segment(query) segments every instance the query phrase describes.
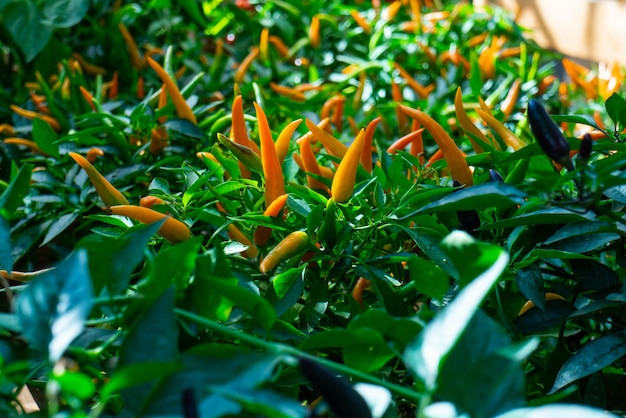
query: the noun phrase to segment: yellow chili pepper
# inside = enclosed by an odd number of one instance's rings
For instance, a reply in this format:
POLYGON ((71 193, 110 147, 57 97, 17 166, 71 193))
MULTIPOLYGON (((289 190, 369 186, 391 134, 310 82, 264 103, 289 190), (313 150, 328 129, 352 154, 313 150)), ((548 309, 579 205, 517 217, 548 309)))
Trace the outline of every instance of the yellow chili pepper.
MULTIPOLYGON (((313 133, 309 130, 310 131, 306 133, 296 140, 296 144, 300 144, 301 141, 306 140, 304 139, 311 140, 313 143, 318 141, 317 140, 317 139, 313 137, 313 133)), ((324 118, 315 126, 317 126, 323 131, 325 131, 329 125, 330 122, 328 118, 324 118)))
POLYGON ((161 79, 167 90, 169 97, 171 98, 179 118, 186 119, 197 125, 197 120, 193 112, 182 95, 176 83, 169 75, 162 66, 148 56, 147 61, 150 66, 157 74, 161 79))
POLYGON ((479 109, 478 108, 477 112, 487 125, 497 133, 507 146, 509 146, 516 151, 528 145, 520 139, 503 124, 493 116, 479 109))
POLYGON ((479 128, 475 126, 471 119, 467 115, 464 108, 462 97, 461 87, 458 86, 455 97, 455 109, 458 122, 464 131, 468 133, 468 138, 475 152, 479 154, 484 151, 482 147, 472 136, 472 135, 478 138, 485 143, 489 144, 491 143, 479 128))
POLYGON ((314 139, 322 143, 323 145, 330 154, 339 158, 343 158, 349 148, 333 136, 316 125, 311 121, 309 119, 305 119, 305 123, 311 132, 314 139))
POLYGON ((281 164, 277 155, 274 142, 272 138, 270 129, 265 112, 255 101, 254 105, 257 115, 257 121, 259 132, 260 145, 262 166, 265 179, 265 197, 266 207, 281 195, 285 194, 284 178, 281 164))
POLYGON ((353 194, 356 178, 357 169, 360 161, 364 143, 365 133, 362 129, 348 149, 338 166, 331 186, 331 195, 335 201, 340 203, 348 200, 353 194))
POLYGON ((145 57, 141 58, 138 51, 137 45, 133 37, 124 24, 120 22, 118 25, 118 27, 127 46, 131 63, 133 67, 140 71, 144 69, 146 65, 146 61, 145 57))
POLYGON ((68 153, 75 161, 87 174, 90 181, 96 190, 102 200, 107 206, 122 205, 128 205, 128 201, 124 195, 118 190, 107 180, 102 176, 90 162, 79 154, 73 152, 68 153))
POLYGON ((10 105, 10 109, 17 114, 22 117, 29 119, 33 119, 38 118, 44 121, 50 125, 55 131, 60 131, 62 128, 58 121, 54 118, 50 116, 21 108, 15 105, 10 105))
MULTIPOLYGON (((518 314, 518 316, 520 316, 526 312, 531 308, 536 306, 533 301, 528 300, 522 307, 518 314)), ((566 300, 560 295, 555 293, 547 292, 549 293, 545 293, 545 299, 546 301, 557 300, 566 300)))
POLYGON ((402 77, 407 83, 411 89, 413 89, 418 96, 423 99, 427 98, 434 89, 434 85, 425 86, 420 83, 416 80, 402 67, 398 63, 394 62, 394 68, 399 72, 402 77))
POLYGON ((464 185, 468 186, 473 185, 473 178, 472 173, 466 161, 464 153, 460 150, 446 131, 433 119, 422 111, 400 105, 402 110, 408 116, 419 121, 423 125, 425 129, 429 131, 445 157, 453 179, 464 185))
POLYGON ((313 152, 308 139, 306 139, 300 142, 300 153, 302 168, 306 172, 307 184, 310 189, 314 189, 321 190, 327 193, 329 192, 328 187, 318 179, 310 175, 311 174, 322 176, 322 172, 313 152))
POLYGON ((302 121, 302 119, 298 119, 291 122, 285 126, 279 135, 277 140, 275 144, 276 153, 278 158, 282 165, 288 152, 291 139, 294 133, 302 121))
MULTIPOLYGON (((263 214, 264 216, 273 217, 278 217, 282 212, 288 198, 288 194, 284 194, 275 199, 266 209, 263 214)), ((266 244, 269 240, 271 236, 272 229, 273 228, 261 225, 256 228, 254 232, 253 237, 254 243, 258 246, 262 246, 266 244)))
POLYGON ((505 116, 505 119, 511 115, 514 108, 517 102, 519 96, 521 85, 522 80, 518 78, 519 79, 515 79, 511 86, 507 95, 501 104, 501 110, 505 116))
POLYGON ((240 230, 233 224, 229 224, 227 228, 230 238, 243 244, 249 247, 241 253, 244 257, 251 258, 255 258, 258 254, 258 250, 255 244, 240 230))
POLYGON ((503 59, 511 57, 519 56, 521 51, 521 49, 518 45, 518 47, 513 47, 504 49, 500 51, 497 55, 499 59, 503 59))
POLYGON ((3 143, 7 144, 14 145, 26 146, 30 151, 46 156, 48 155, 37 145, 35 141, 21 138, 11 137, 3 139, 3 143))
POLYGON ((170 243, 175 244, 183 242, 187 240, 191 237, 191 232, 186 224, 167 215, 146 207, 131 205, 116 205, 106 209, 109 213, 122 216, 125 216, 138 221, 144 224, 151 224, 161 220, 166 219, 162 226, 159 228, 158 233, 170 243))
POLYGON ((365 133, 363 149, 360 160, 361 163, 367 172, 371 173, 373 168, 372 158, 373 146, 373 136, 376 128, 383 118, 377 117, 369 123, 366 128, 365 133))
POLYGON ((15 134, 15 130, 13 126, 9 124, 5 123, 1 123, 3 124, 0 124, 0 134, 13 135, 15 134))
POLYGON ((260 57, 263 61, 267 61, 269 58, 268 52, 269 36, 269 29, 267 28, 263 28, 261 32, 259 44, 259 47, 260 57))
POLYGON ((310 43, 313 48, 318 48, 320 45, 320 21, 319 16, 315 15, 312 18, 309 29, 309 37, 310 43))
POLYGON ((302 231, 294 231, 278 243, 267 255, 262 261, 259 266, 260 272, 265 273, 273 269, 280 264, 280 263, 304 250, 308 247, 310 242, 308 234, 302 231))
POLYGON ((245 57, 239 65, 234 75, 234 81, 237 83, 242 83, 247 72, 250 66, 254 60, 258 57, 259 53, 259 48, 255 46, 251 50, 249 54, 245 57))

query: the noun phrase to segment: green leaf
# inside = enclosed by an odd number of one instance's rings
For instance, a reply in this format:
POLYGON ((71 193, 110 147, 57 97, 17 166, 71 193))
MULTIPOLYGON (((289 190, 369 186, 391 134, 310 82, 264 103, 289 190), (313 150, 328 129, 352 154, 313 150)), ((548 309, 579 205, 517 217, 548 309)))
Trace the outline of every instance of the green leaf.
POLYGON ((602 290, 618 284, 620 281, 618 274, 611 268, 601 263, 596 261, 577 259, 573 259, 569 261, 572 268, 574 278, 580 285, 583 290, 602 290))
POLYGON ((271 329, 276 317, 276 313, 270 303, 257 294, 243 287, 233 275, 227 260, 221 248, 214 248, 196 259, 196 274, 193 285, 193 299, 200 314, 210 319, 227 320, 235 306, 239 307, 250 315, 252 319, 256 321, 267 330, 271 329))
POLYGON ((450 284, 448 276, 445 272, 435 265, 420 257, 414 256, 408 260, 408 268, 411 279, 415 284, 415 288, 426 296, 437 300, 442 301, 449 288, 450 284))
POLYGON ((83 401, 89 400, 95 392, 95 385, 91 377, 83 373, 67 370, 63 370, 60 374, 54 373, 52 374, 51 381, 55 381, 60 385, 62 393, 65 395, 69 395, 74 396, 83 401))
POLYGON ((56 268, 42 274, 32 281, 17 299, 16 310, 20 325, 24 332, 23 337, 35 348, 47 351, 51 362, 59 360, 67 348, 78 335, 83 331, 86 320, 91 310, 93 293, 88 263, 87 252, 83 250, 78 250, 73 253, 56 268))
MULTIPOLYGON (((479 310, 475 314, 458 341, 446 359, 440 372, 437 397, 452 402, 459 408, 473 417, 491 417, 498 413, 523 406, 525 402, 525 389, 524 375, 521 364, 524 360, 523 355, 518 358, 514 355, 506 357, 500 353, 511 345, 511 341, 503 329, 493 320, 479 310)), ((535 341, 535 347, 539 341, 535 341)))
POLYGON ((539 309, 544 310, 545 308, 545 290, 543 277, 538 263, 534 263, 528 267, 519 269, 516 276, 516 282, 520 291, 525 297, 533 302, 539 309))
POLYGON ((28 194, 30 187, 30 182, 33 166, 32 164, 24 164, 19 170, 17 174, 11 179, 11 183, 9 185, 0 196, 0 214, 6 219, 12 219, 15 215, 17 209, 23 202, 24 197, 28 194))
POLYGON ((3 9, 1 17, 3 25, 10 34, 14 42, 14 45, 18 47, 24 55, 26 62, 32 61, 44 48, 48 43, 52 34, 52 27, 41 23, 43 16, 41 12, 34 1, 30 0, 22 0, 10 3, 3 9))
POLYGON ((45 4, 42 11, 43 15, 42 23, 57 28, 68 28, 77 24, 83 19, 89 9, 90 1, 88 0, 46 0, 45 4))
POLYGON ((483 225, 477 230, 485 230, 501 228, 507 228, 522 225, 555 224, 588 221, 595 216, 591 213, 579 213, 563 207, 550 207, 545 209, 541 209, 536 211, 515 216, 488 224, 483 225))
POLYGON ((604 368, 626 355, 626 335, 622 333, 606 334, 583 345, 580 350, 567 360, 559 372, 550 393, 553 393, 569 384, 604 368))
POLYGON ((542 310, 537 307, 533 307, 520 316, 514 319, 513 323, 519 332, 529 334, 550 329, 559 325, 565 321, 572 314, 577 310, 571 303, 564 300, 556 299, 545 301, 545 309, 542 310))
MULTIPOLYGON (((508 256, 501 248, 497 258, 489 268, 473 280, 455 297, 451 303, 441 310, 422 332, 407 347, 404 352, 403 358, 407 367, 412 374, 421 380, 428 392, 435 393, 442 366, 446 358, 458 341, 486 295, 508 265, 508 256)), ((467 240, 467 233, 456 231, 449 235, 451 242, 457 235, 462 242, 467 240)))
POLYGON ((260 416, 280 418, 305 418, 310 416, 309 410, 296 400, 268 390, 259 389, 224 388, 218 386, 213 388, 216 394, 219 394, 240 404, 246 412, 255 416, 260 416))
POLYGON ((79 214, 78 212, 75 212, 62 215, 51 224, 42 243, 40 244, 40 248, 46 245, 64 231, 78 218, 79 214))
POLYGON ((344 343, 343 360, 347 366, 369 373, 379 370, 390 360, 396 356, 390 348, 388 343, 383 339, 382 335, 375 330, 370 328, 361 328, 351 333, 351 337, 344 343))
POLYGON ((626 103, 623 98, 618 95, 617 93, 613 93, 605 102, 605 106, 607 113, 611 119, 614 123, 616 127, 620 124, 619 116, 622 111, 626 109, 626 103))
POLYGON ((13 258, 12 253, 11 234, 11 230, 10 226, 2 215, 0 215, 0 269, 8 271, 13 271, 13 258))
POLYGON ((400 220, 409 219, 416 215, 423 213, 431 213, 445 211, 478 210, 488 208, 504 209, 523 204, 527 195, 513 186, 505 183, 493 182, 489 182, 478 185, 465 188, 450 194, 437 201, 422 207, 411 214, 403 216, 400 220))
MULTIPOLYGON (((120 349, 118 367, 122 368, 126 366, 147 363, 169 363, 177 361, 180 357, 178 346, 178 328, 174 311, 174 288, 170 287, 144 312, 135 320, 120 349)), ((156 382, 143 384, 124 391, 123 395, 127 408, 131 411, 137 413, 147 396, 153 389, 156 382)))
POLYGON ((170 132, 177 133, 183 136, 201 141, 205 140, 206 136, 204 132, 196 125, 190 121, 183 119, 170 119, 162 125, 170 132))
POLYGON ((59 147, 56 142, 58 138, 57 134, 49 124, 39 118, 35 118, 33 121, 32 135, 34 140, 42 151, 51 156, 58 158, 59 156, 59 147))

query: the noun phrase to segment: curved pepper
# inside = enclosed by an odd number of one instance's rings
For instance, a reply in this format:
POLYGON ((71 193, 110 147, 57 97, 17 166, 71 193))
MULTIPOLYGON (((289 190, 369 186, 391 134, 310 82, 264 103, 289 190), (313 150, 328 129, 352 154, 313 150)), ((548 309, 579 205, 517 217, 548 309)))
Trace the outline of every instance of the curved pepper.
POLYGON ((102 200, 107 206, 120 205, 128 205, 128 201, 124 195, 118 190, 103 176, 96 169, 90 162, 79 154, 73 152, 68 153, 80 167, 86 172, 89 179, 102 200))
POLYGON ((289 150, 289 146, 291 142, 291 139, 294 133, 302 121, 302 119, 298 119, 291 122, 283 128, 276 141, 275 146, 277 156, 280 162, 284 162, 286 156, 289 150))
POLYGON ((252 63, 259 55, 259 48, 254 46, 249 53, 242 61, 239 65, 234 75, 234 80, 237 84, 243 82, 245 76, 249 68, 252 63))
POLYGON ((491 143, 484 134, 470 119, 465 111, 462 99, 462 94, 461 87, 458 87, 456 92, 454 101, 456 114, 459 124, 466 133, 474 151, 478 154, 484 152, 482 146, 473 138, 475 137, 487 144, 491 143))
POLYGON ((349 148, 333 136, 308 119, 305 119, 305 123, 311 132, 314 139, 321 142, 328 152, 332 155, 339 158, 343 158, 349 148))
POLYGON ((401 110, 410 117, 417 120, 423 125, 425 129, 429 131, 438 145, 446 160, 453 179, 459 181, 462 185, 469 186, 473 184, 473 176, 465 157, 464 153, 460 150, 446 131, 433 119, 422 111, 400 105, 401 110))
POLYGON ((507 95, 501 104, 501 110, 507 119, 511 115, 514 108, 517 102, 519 96, 521 85, 522 80, 518 78, 512 84, 507 95))
POLYGON ((356 175, 363 149, 365 133, 362 129, 351 145, 337 168, 331 187, 331 195, 336 202, 345 202, 352 196, 356 180, 356 175))
POLYGON ((308 247, 310 241, 307 233, 302 231, 294 231, 278 243, 267 255, 262 261, 259 266, 260 272, 265 273, 275 268, 278 264, 304 250, 308 247))
MULTIPOLYGON (((283 209, 286 203, 289 194, 285 194, 280 196, 269 205, 262 215, 275 218, 279 216, 283 209)), ((272 232, 272 228, 263 225, 259 225, 255 230, 253 235, 253 239, 254 243, 258 246, 262 246, 266 244, 269 240, 272 232)))
POLYGON ((371 173, 373 168, 372 158, 373 144, 373 137, 375 129, 382 119, 381 117, 377 117, 369 123, 367 127, 366 127, 364 140, 363 151, 361 154, 361 163, 367 172, 371 173))
POLYGON ((186 119, 190 121, 195 125, 197 125, 197 120, 193 112, 182 95, 175 81, 174 81, 163 67, 150 57, 145 58, 150 66, 157 74, 161 79, 167 90, 168 94, 172 100, 177 113, 177 116, 182 119, 186 119))
POLYGON ((111 206, 107 211, 112 214, 125 216, 138 221, 144 224, 151 224, 166 218, 162 226, 159 228, 158 233, 170 243, 175 244, 183 242, 187 240, 191 237, 191 232, 186 224, 170 216, 145 207, 132 205, 119 205, 115 206, 111 206))
POLYGON ((507 146, 509 146, 516 151, 526 146, 526 144, 507 128, 504 124, 488 113, 483 111, 484 110, 477 109, 477 112, 487 125, 497 133, 507 146))
POLYGON ((323 176, 321 169, 311 148, 309 139, 307 138, 300 143, 300 156, 303 169, 306 173, 307 185, 310 189, 322 190, 326 192, 329 191, 327 186, 317 178, 311 175, 312 174, 319 176, 323 176))
POLYGON ((570 155, 570 148, 568 143, 564 136, 556 124, 551 118, 541 103, 533 99, 529 100, 527 116, 534 136, 537 142, 546 155, 551 159, 561 165, 567 167, 569 171, 573 168, 570 155))
POLYGON ((320 45, 320 20, 318 15, 314 15, 311 20, 309 31, 309 37, 310 43, 313 48, 318 48, 320 45))

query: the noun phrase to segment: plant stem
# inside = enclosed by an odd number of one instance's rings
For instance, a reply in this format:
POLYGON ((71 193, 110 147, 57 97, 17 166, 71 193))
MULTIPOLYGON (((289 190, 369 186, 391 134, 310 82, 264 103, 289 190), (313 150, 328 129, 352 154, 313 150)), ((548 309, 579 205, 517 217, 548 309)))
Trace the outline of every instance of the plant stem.
POLYGON ((258 337, 243 333, 227 326, 205 318, 190 312, 180 309, 175 309, 175 313, 179 316, 203 326, 211 330, 240 341, 249 345, 263 349, 270 352, 277 352, 287 354, 296 357, 303 357, 317 362, 329 368, 341 373, 375 385, 382 386, 395 393, 404 397, 408 400, 418 402, 424 396, 408 387, 397 385, 383 380, 379 378, 339 363, 312 355, 293 347, 283 344, 264 340, 258 337))

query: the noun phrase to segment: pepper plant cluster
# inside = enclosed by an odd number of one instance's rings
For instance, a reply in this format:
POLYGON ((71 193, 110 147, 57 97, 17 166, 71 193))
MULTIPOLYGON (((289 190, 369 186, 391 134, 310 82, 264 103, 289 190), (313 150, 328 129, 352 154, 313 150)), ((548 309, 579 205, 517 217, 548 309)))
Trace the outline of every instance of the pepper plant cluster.
POLYGON ((359 1, 87 2, 62 14, 69 2, 54 0, 43 6, 29 0, 0 4, 2 91, 0 100, 0 265, 4 299, 0 325, 0 406, 3 416, 114 417, 118 416, 429 417, 607 416, 606 410, 623 414, 624 356, 626 352, 624 281, 625 192, 623 69, 617 64, 586 67, 537 46, 507 11, 456 1, 429 0, 359 1), (9 20, 25 6, 30 12, 23 25, 44 25, 49 40, 39 45, 9 20), (554 76, 560 66, 566 77, 554 76))

